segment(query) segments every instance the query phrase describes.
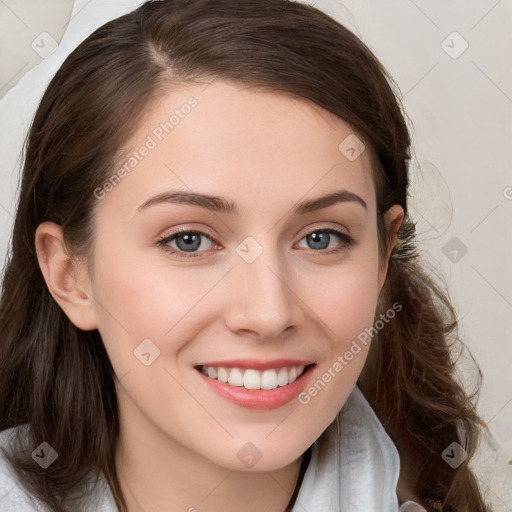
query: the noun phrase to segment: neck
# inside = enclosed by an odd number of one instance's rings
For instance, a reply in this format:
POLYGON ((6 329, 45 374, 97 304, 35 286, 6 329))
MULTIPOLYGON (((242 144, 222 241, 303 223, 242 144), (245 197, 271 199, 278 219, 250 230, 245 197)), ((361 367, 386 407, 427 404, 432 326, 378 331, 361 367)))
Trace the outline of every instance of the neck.
POLYGON ((218 465, 159 432, 155 429, 150 431, 133 421, 123 423, 121 414, 121 432, 116 453, 116 469, 120 486, 127 505, 127 512, 152 512, 162 510, 169 512, 238 512, 242 510, 249 512, 286 512, 298 481, 301 463, 301 457, 284 467, 277 470, 267 471, 235 471, 218 465))

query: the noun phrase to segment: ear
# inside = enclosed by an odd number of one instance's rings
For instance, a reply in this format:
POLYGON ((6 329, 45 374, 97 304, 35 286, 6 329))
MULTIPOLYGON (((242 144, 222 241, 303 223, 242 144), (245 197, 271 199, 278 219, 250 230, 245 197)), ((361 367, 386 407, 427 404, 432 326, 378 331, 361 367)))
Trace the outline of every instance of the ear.
POLYGON ((384 214, 384 218, 388 240, 388 244, 386 248, 385 261, 385 265, 379 270, 379 294, 385 282, 390 258, 391 254, 396 242, 397 234, 404 219, 404 213, 403 208, 399 205, 395 204, 388 209, 384 214))
POLYGON ((97 328, 94 301, 91 291, 90 279, 84 264, 71 259, 66 249, 61 226, 51 222, 44 222, 38 226, 35 235, 35 245, 39 264, 47 286, 51 294, 73 324, 83 330, 92 330, 97 328))

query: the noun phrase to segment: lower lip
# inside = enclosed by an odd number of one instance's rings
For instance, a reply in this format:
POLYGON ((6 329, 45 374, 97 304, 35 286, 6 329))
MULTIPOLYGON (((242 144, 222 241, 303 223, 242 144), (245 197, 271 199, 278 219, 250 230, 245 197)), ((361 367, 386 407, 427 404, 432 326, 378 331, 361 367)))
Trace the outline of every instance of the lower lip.
POLYGON ((306 386, 315 365, 310 365, 306 369, 293 383, 270 390, 249 390, 242 386, 233 386, 208 377, 198 370, 196 370, 205 383, 216 393, 237 405, 248 409, 267 410, 276 409, 283 406, 288 403, 300 394, 306 386))

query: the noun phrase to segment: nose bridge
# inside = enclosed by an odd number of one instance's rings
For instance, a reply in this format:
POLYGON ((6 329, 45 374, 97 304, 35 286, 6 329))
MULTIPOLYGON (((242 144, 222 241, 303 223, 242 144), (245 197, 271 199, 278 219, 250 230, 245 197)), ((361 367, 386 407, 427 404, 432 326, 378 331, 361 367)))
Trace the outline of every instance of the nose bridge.
POLYGON ((289 274, 286 263, 279 253, 278 247, 270 242, 271 236, 260 242, 252 237, 248 237, 237 246, 234 272, 232 277, 235 281, 234 292, 231 304, 229 319, 231 330, 249 330, 257 333, 260 337, 268 339, 276 337, 283 331, 298 321, 297 312, 297 302, 293 292, 293 285, 289 281, 289 274))

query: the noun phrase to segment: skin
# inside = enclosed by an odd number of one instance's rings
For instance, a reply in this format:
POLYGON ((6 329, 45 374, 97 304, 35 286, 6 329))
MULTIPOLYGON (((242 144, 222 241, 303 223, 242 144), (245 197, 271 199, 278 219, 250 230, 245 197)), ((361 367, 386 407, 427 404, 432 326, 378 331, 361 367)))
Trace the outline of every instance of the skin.
MULTIPOLYGON (((297 358, 316 362, 309 383, 319 379, 362 331, 371 325, 388 266, 379 268, 375 194, 368 150, 351 162, 337 148, 353 131, 347 123, 308 101, 217 80, 208 86, 195 84, 172 90, 150 107, 125 148, 129 152, 140 147, 158 124, 193 95, 199 103, 134 169, 96 205, 97 218, 91 274, 83 261, 69 259, 60 226, 47 221, 38 227, 35 239, 42 271, 51 294, 78 328, 99 330, 115 371, 122 430, 115 462, 130 511, 284 511, 296 484, 302 454, 334 420, 362 371, 369 343, 306 405, 295 400, 277 409, 266 411, 244 409, 213 393, 201 380, 194 366, 211 360, 297 358), (137 208, 148 199, 171 188, 223 196, 237 203, 241 215, 211 212, 192 205, 161 203, 137 213, 137 208), (157 241, 181 227, 203 231, 215 240, 204 237, 196 257, 182 259, 165 251, 157 241), (368 211, 352 200, 303 215, 291 215, 293 204, 344 188, 364 199, 368 211), (356 242, 348 248, 333 234, 327 249, 318 249, 305 235, 331 227, 352 235, 356 242), (160 355, 147 367, 134 356, 134 350, 146 338, 159 347, 160 355), (247 236, 254 237, 264 252, 249 264, 235 250, 247 236), (245 467, 236 455, 248 441, 258 448, 262 458, 251 468, 245 467)), ((395 204, 384 216, 389 231, 395 233, 403 219, 403 209, 395 204)), ((181 249, 176 239, 167 245, 181 249)))

